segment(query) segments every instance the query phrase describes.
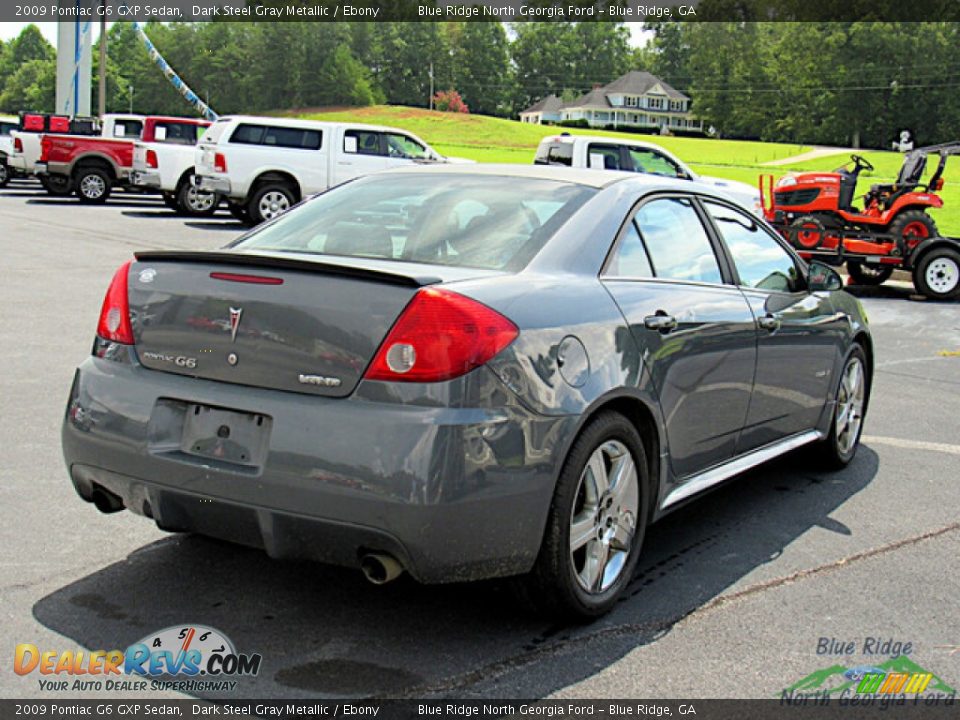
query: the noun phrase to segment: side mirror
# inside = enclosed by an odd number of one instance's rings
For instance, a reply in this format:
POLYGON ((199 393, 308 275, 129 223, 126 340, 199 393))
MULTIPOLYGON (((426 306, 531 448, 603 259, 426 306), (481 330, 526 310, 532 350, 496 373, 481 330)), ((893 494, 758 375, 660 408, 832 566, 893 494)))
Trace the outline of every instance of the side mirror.
POLYGON ((839 274, 831 267, 818 261, 811 261, 808 266, 807 283, 809 291, 813 292, 824 291, 834 291, 843 289, 843 283, 839 274))

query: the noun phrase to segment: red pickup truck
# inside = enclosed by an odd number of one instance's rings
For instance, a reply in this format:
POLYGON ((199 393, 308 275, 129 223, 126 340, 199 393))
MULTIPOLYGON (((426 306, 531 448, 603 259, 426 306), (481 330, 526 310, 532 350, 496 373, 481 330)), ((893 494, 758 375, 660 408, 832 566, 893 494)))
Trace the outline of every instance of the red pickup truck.
POLYGON ((166 127, 179 122, 191 128, 197 124, 196 120, 188 118, 160 118, 108 115, 103 118, 103 134, 99 137, 68 135, 44 135, 41 139, 41 156, 37 168, 38 174, 67 179, 81 201, 90 204, 102 204, 108 199, 114 187, 131 187, 130 180, 134 157, 134 142, 140 139, 142 132, 149 134, 155 131, 157 121, 162 120, 166 127))

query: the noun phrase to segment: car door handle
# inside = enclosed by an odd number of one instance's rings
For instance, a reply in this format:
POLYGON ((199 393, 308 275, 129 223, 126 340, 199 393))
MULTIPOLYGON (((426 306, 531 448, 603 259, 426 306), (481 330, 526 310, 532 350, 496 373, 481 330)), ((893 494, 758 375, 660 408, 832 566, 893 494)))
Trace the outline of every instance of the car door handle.
POLYGON ((663 333, 667 333, 673 330, 677 327, 678 323, 675 317, 659 310, 656 314, 648 316, 644 318, 644 324, 647 329, 654 330, 663 333))
POLYGON ((781 322, 780 319, 772 315, 768 314, 768 315, 758 318, 757 323, 761 329, 765 329, 771 332, 778 330, 781 326, 781 322))

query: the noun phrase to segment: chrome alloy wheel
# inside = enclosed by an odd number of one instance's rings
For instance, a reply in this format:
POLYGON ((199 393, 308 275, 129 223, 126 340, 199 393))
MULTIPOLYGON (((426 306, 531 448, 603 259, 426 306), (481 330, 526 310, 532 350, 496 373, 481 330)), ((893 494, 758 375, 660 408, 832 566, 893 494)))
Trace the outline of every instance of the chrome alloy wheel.
POLYGON ((865 395, 865 383, 864 367, 860 358, 853 356, 848 361, 843 373, 838 393, 836 412, 836 429, 835 433, 838 449, 842 455, 849 455, 855 447, 858 440, 863 418, 865 395))
POLYGON ((925 271, 925 279, 928 286, 936 292, 944 295, 953 291, 960 281, 960 267, 951 257, 939 257, 930 262, 925 271))
POLYGON ((581 588, 591 594, 603 592, 616 582, 628 560, 636 530, 639 501, 639 484, 634 458, 624 444, 616 440, 607 440, 594 451, 580 477, 570 520, 569 544, 572 567, 581 588))
POLYGON ((96 174, 90 174, 83 177, 80 184, 80 191, 87 199, 96 200, 103 196, 106 191, 106 184, 101 176, 96 174))
POLYGON ((191 212, 199 214, 209 211, 214 204, 217 197, 215 193, 204 192, 191 185, 188 189, 186 195, 186 202, 191 212))
POLYGON ((281 192, 277 191, 272 191, 264 194, 259 201, 259 214, 265 220, 271 220, 287 211, 291 205, 289 198, 281 192))

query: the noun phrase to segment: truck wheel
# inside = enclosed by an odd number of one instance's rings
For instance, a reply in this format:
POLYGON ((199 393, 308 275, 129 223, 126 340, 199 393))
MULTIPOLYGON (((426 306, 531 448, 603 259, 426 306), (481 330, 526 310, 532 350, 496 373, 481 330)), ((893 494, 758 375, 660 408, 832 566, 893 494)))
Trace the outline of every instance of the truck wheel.
POLYGON ((164 191, 166 192, 162 192, 162 197, 164 205, 169 209, 175 211, 179 211, 177 200, 177 197, 175 193, 168 192, 164 191))
POLYGON ((104 204, 111 194, 111 181, 109 176, 103 169, 93 167, 78 169, 75 179, 76 194, 82 203, 89 204, 104 204))
POLYGON ((50 195, 60 197, 69 195, 72 191, 72 184, 68 176, 56 174, 41 176, 40 179, 41 184, 50 195))
POLYGON ((9 169, 5 163, 0 162, 0 188, 6 187, 9 183, 11 176, 9 169))
POLYGON ((874 265, 862 264, 858 262, 849 261, 847 264, 847 271, 856 284, 873 286, 881 284, 891 277, 893 271, 893 267, 886 265, 874 265))
POLYGON ((219 199, 216 193, 203 192, 197 189, 189 179, 181 183, 177 193, 176 200, 177 209, 184 214, 193 217, 208 217, 215 212, 219 203, 219 199))
POLYGON ((620 413, 606 412, 592 420, 575 442, 558 478, 539 555, 530 574, 521 580, 519 590, 526 601, 554 616, 581 619, 596 617, 610 610, 631 580, 639 557, 647 523, 649 491, 646 457, 641 439, 634 425, 620 413))
POLYGON ((909 210, 900 214, 889 226, 888 231, 892 236, 905 238, 908 249, 912 249, 925 239, 938 236, 939 232, 935 222, 926 212, 919 210, 909 210))
POLYGON ((296 202, 294 193, 288 185, 280 183, 268 183, 258 187, 253 194, 248 205, 249 220, 255 224, 274 219, 290 209, 296 202))
POLYGON ((921 294, 929 298, 937 300, 952 300, 960 297, 960 253, 948 247, 935 247, 924 254, 914 270, 913 279, 916 290, 921 294))

